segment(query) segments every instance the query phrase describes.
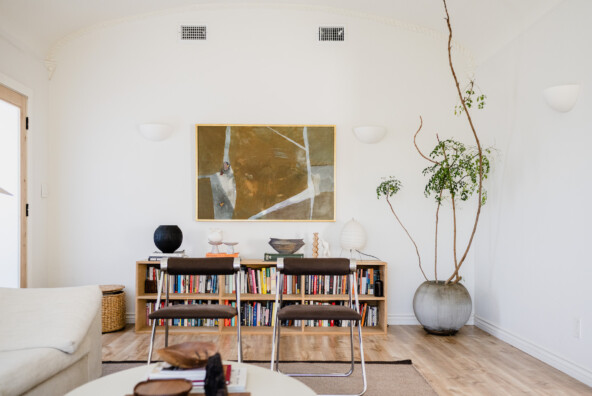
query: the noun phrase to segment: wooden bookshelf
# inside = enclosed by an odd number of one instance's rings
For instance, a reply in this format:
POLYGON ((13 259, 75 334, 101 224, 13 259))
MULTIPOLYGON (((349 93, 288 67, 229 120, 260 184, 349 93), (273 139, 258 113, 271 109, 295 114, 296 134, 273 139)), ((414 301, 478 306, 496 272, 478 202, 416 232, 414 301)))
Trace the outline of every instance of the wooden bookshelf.
MULTIPOLYGON (((379 272, 383 285, 383 297, 377 297, 371 294, 359 294, 360 304, 367 304, 377 307, 378 322, 376 326, 363 326, 363 334, 387 334, 387 303, 388 287, 387 264, 381 261, 369 260, 356 262, 358 269, 372 269, 379 272)), ((136 261, 135 331, 139 333, 145 333, 150 331, 147 321, 146 303, 156 302, 157 294, 145 292, 145 286, 147 267, 159 267, 158 261, 136 261)), ((224 276, 218 276, 218 289, 216 293, 169 293, 169 301, 202 300, 220 304, 235 301, 235 296, 224 291, 224 276)), ((304 288, 305 282, 304 277, 300 277, 301 287, 300 293, 294 294, 284 294, 284 302, 296 302, 302 304, 306 302, 334 302, 347 301, 349 297, 345 294, 306 294, 304 288)), ((303 323, 297 326, 282 326, 282 335, 292 335, 311 334, 326 335, 349 334, 349 327, 312 327, 303 323)), ((234 326, 224 326, 224 320, 220 320, 216 326, 169 326, 170 333, 218 333, 235 332, 234 326)), ((275 294, 265 294, 241 293, 241 303, 247 304, 255 302, 267 303, 275 300, 275 294)), ((241 263, 242 267, 256 269, 275 267, 276 263, 250 259, 242 259, 241 263)), ((271 334, 273 329, 269 326, 242 326, 241 331, 247 334, 271 334)), ((164 326, 157 326, 157 331, 164 331, 164 326)))

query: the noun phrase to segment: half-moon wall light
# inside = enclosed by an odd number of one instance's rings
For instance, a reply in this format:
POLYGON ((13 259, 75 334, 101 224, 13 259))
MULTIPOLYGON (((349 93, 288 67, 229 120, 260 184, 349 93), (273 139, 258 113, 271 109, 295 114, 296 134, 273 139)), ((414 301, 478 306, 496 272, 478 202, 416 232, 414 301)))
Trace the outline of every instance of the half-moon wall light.
POLYGON ((383 138, 386 133, 386 128, 381 126, 360 126, 353 129, 355 135, 358 140, 364 143, 369 144, 377 143, 383 138))
POLYGON ((578 97, 580 89, 580 85, 576 84, 568 84, 564 85, 553 86, 543 90, 543 95, 548 105, 553 109, 559 112, 569 112, 574 106, 578 97))
POLYGON ((161 123, 145 123, 138 126, 140 134, 146 139, 152 141, 161 141, 167 139, 172 133, 172 128, 170 125, 161 123))

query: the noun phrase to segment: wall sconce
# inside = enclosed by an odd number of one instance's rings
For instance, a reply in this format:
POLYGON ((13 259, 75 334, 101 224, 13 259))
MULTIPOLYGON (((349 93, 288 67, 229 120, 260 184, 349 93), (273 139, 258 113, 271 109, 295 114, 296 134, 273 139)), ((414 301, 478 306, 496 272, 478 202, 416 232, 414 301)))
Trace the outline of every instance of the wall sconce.
POLYGON ((576 84, 570 84, 566 85, 560 85, 547 88, 543 90, 544 97, 548 105, 553 109, 559 112, 569 112, 574 106, 578 97, 580 89, 580 85, 576 84))
POLYGON ((3 194, 11 196, 14 195, 10 193, 4 189, 0 187, 0 194, 3 194))
POLYGON ((172 133, 172 128, 169 124, 153 123, 145 123, 138 126, 140 134, 146 139, 152 141, 161 141, 167 139, 172 133))
POLYGON ((353 129, 355 135, 358 140, 364 143, 369 144, 377 143, 383 138, 386 133, 386 128, 378 126, 360 126, 353 129))

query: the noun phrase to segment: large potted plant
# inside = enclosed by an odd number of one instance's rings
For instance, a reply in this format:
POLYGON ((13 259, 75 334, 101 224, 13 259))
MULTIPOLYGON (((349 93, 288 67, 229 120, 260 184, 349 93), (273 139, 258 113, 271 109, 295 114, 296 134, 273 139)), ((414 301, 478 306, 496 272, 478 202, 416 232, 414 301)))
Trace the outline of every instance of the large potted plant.
POLYGON ((472 80, 462 92, 452 61, 452 30, 446 0, 443 0, 449 34, 448 41, 449 64, 460 102, 455 109, 455 114, 465 115, 475 141, 474 147, 453 139, 442 140, 436 135, 437 144, 429 154, 424 154, 417 144, 417 137, 423 126, 423 120, 420 115, 420 125, 413 138, 414 145, 419 155, 430 163, 422 172, 428 179, 424 192, 425 196, 433 198, 436 204, 435 219, 435 240, 434 279, 430 280, 426 274, 422 265, 420 251, 415 241, 395 211, 391 199, 400 189, 403 184, 395 177, 386 178, 377 188, 377 198, 384 197, 391 211, 415 247, 420 269, 426 281, 421 284, 415 294, 413 304, 415 315, 426 331, 436 334, 449 335, 455 334, 469 319, 472 308, 471 298, 466 288, 459 282, 462 278, 459 271, 466 259, 475 235, 482 207, 486 200, 486 192, 483 187, 483 180, 487 178, 490 168, 489 154, 491 149, 483 149, 474 126, 469 109, 475 107, 482 109, 485 103, 485 95, 475 93, 475 85, 472 80), (453 258, 454 268, 452 273, 441 278, 438 273, 438 225, 440 209, 444 203, 449 203, 453 220, 453 258), (457 248, 457 206, 462 202, 468 201, 477 194, 477 207, 470 237, 462 249, 457 248))

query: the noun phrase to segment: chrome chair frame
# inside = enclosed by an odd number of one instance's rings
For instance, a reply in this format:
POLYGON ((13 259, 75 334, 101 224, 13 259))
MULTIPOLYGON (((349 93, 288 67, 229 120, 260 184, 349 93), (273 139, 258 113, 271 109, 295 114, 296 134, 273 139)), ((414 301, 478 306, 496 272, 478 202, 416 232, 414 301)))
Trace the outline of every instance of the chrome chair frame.
MULTIPOLYGON (((284 258, 277 258, 275 311, 274 324, 272 339, 271 370, 276 371, 288 376, 295 377, 349 377, 354 371, 355 364, 354 351, 354 337, 353 332, 354 320, 349 320, 351 355, 351 365, 349 370, 344 373, 289 373, 281 371, 279 367, 279 357, 280 335, 281 322, 278 317, 283 301, 283 278, 282 273, 284 269, 284 258)), ((347 280, 349 307, 359 313, 359 301, 357 287, 356 259, 349 259, 350 263, 349 268, 349 273, 347 280), (354 300, 352 301, 352 291, 353 289, 354 300), (352 305, 353 301, 355 305, 352 305)), ((361 321, 357 320, 360 356, 363 384, 363 388, 360 393, 349 395, 345 395, 341 394, 337 395, 329 394, 319 396, 361 396, 367 391, 367 382, 362 337, 362 330, 361 321)))
MULTIPOLYGON (((241 327, 241 318, 240 285, 241 287, 240 279, 241 261, 239 257, 234 257, 233 264, 235 282, 236 304, 237 313, 236 317, 237 337, 237 348, 238 362, 242 362, 242 350, 241 327)), ((160 305, 164 280, 166 279, 166 301, 165 306, 169 306, 169 289, 168 284, 170 276, 167 271, 168 265, 168 258, 164 258, 160 260, 160 268, 157 272, 158 284, 158 288, 156 304, 156 311, 160 309, 160 305)), ((150 365, 154 346, 154 341, 158 319, 153 319, 150 342, 148 359, 147 364, 150 365)), ((165 347, 168 347, 169 325, 169 319, 165 319, 165 347)))

